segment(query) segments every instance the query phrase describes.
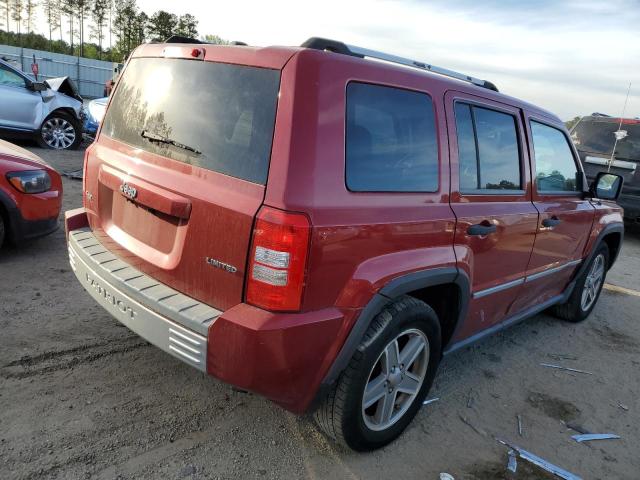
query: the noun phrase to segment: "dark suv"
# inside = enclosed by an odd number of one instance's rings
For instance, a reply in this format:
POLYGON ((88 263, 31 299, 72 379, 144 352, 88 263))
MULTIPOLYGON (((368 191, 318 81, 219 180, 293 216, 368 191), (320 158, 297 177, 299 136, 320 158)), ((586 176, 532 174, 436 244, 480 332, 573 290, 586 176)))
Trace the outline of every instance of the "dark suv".
POLYGON ((357 450, 378 448, 400 435, 422 405, 443 355, 551 307, 558 316, 577 323, 593 310, 607 273, 617 256, 623 237, 622 211, 614 202, 622 181, 615 175, 602 175, 588 191, 579 161, 562 121, 549 112, 498 93, 493 84, 444 69, 315 37, 299 48, 161 44, 142 45, 133 53, 116 85, 95 143, 87 150, 84 169, 84 208, 66 213, 70 263, 85 289, 120 322, 174 357, 221 380, 263 395, 296 414, 314 410, 318 423, 328 435, 357 450))
POLYGON ((571 130, 571 136, 581 159, 587 177, 592 181, 600 170, 607 170, 620 175, 624 178, 624 186, 618 202, 624 209, 624 216, 627 221, 640 224, 640 119, 623 119, 594 114, 590 116, 583 117, 571 130))

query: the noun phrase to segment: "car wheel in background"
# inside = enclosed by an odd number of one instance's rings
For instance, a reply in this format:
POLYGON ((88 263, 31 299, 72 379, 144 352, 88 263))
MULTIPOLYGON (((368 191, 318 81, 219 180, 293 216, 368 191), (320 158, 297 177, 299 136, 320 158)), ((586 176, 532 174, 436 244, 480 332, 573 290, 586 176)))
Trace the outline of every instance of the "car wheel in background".
POLYGON ((60 149, 74 149, 78 147, 82 140, 82 133, 80 125, 72 116, 64 112, 54 112, 45 119, 38 134, 38 142, 43 148, 60 149))
POLYGON ((373 321, 346 369, 315 413, 315 419, 320 428, 329 436, 346 446, 358 451, 372 450, 388 444, 400 435, 418 412, 435 376, 441 355, 440 324, 433 309, 420 300, 405 296, 388 305, 373 321))

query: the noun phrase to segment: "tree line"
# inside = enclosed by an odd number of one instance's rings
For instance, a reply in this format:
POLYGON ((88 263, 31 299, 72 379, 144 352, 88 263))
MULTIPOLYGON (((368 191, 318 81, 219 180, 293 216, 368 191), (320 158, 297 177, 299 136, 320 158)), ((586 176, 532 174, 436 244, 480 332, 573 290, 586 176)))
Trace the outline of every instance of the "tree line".
MULTIPOLYGON (((138 45, 150 41, 163 41, 172 35, 180 35, 194 38, 198 37, 198 20, 191 14, 177 15, 161 10, 149 16, 137 6, 136 0, 0 0, 0 44, 4 44, 117 62, 122 62, 138 45), (35 32, 37 19, 46 21, 48 31, 44 34, 35 32)), ((217 43, 227 43, 216 36, 206 35, 209 40, 213 39, 217 43)))

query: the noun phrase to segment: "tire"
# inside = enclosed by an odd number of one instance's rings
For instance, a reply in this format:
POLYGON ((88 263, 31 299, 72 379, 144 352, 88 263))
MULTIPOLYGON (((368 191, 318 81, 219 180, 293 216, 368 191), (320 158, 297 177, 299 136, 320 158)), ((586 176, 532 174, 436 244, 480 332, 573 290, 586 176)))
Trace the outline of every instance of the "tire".
POLYGON ((4 242, 6 234, 6 230, 5 219, 0 210, 0 248, 1 248, 4 242))
POLYGON ((566 303, 555 306, 551 310, 554 315, 564 320, 576 323, 584 321, 590 314, 597 302, 604 284, 609 263, 609 250, 606 244, 602 243, 596 250, 591 261, 583 273, 577 278, 574 289, 566 303), (583 294, 585 294, 585 289, 589 288, 589 281, 591 284, 591 293, 589 302, 583 302, 583 294), (596 269, 601 270, 601 275, 599 280, 592 276, 596 269))
MULTIPOLYGON (((433 382, 441 356, 441 340, 440 325, 436 314, 426 303, 411 297, 403 296, 387 306, 376 316, 347 367, 315 413, 315 420, 322 431, 342 445, 357 451, 369 451, 382 447, 397 438, 417 414, 433 382), (389 365, 387 352, 393 352, 394 341, 397 341, 400 362, 404 354, 409 359, 410 346, 415 346, 415 360, 400 370, 391 368, 384 371, 384 365, 389 365), (368 385, 372 392, 383 392, 382 397, 363 410, 365 389, 368 385), (408 387, 413 394, 397 391, 408 387), (422 350, 417 350, 422 341, 427 341, 422 350), (384 405, 392 405, 399 408, 384 409, 384 405), (386 422, 385 411, 391 413, 386 422)), ((376 395, 370 395, 370 400, 376 399, 376 395)))
POLYGON ((77 149, 82 141, 82 129, 78 121, 69 114, 62 111, 55 111, 48 116, 44 121, 37 135, 37 141, 42 148, 57 149, 63 150, 68 149, 77 149))

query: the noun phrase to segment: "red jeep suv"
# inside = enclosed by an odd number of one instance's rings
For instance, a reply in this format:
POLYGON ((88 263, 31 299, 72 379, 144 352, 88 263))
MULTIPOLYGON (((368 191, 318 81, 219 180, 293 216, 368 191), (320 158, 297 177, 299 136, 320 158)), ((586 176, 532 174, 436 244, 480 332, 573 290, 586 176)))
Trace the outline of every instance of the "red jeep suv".
POLYGON ((622 211, 614 203, 623 182, 617 175, 603 174, 587 189, 578 156, 561 121, 551 113, 502 94, 491 83, 434 66, 314 37, 298 48, 162 44, 143 45, 133 53, 117 83, 95 143, 86 151, 83 208, 66 213, 70 262, 80 282, 96 301, 137 334, 180 360, 223 381, 260 394, 295 413, 314 411, 318 424, 330 436, 356 450, 379 448, 397 437, 415 416, 430 388, 443 355, 551 307, 562 318, 576 322, 589 316, 623 239, 622 211))

